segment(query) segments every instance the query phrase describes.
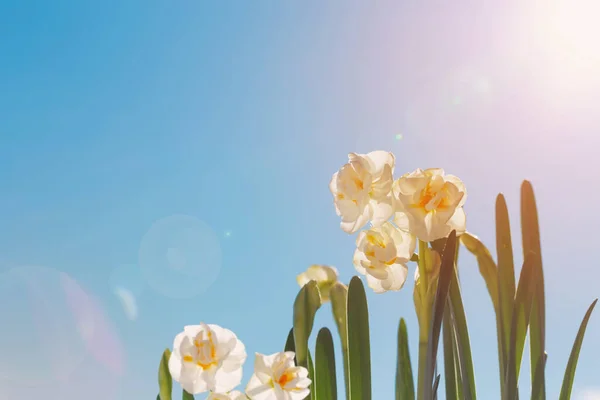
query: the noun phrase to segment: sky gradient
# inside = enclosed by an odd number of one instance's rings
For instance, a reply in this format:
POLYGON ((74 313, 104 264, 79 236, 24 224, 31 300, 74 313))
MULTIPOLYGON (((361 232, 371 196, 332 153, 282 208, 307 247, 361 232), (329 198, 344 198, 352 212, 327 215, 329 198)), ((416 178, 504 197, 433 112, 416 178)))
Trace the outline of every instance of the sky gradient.
MULTIPOLYGON (((387 150, 396 154, 396 176, 419 168, 440 167, 462 179, 467 187, 467 228, 494 249, 494 200, 501 191, 507 198, 514 233, 515 253, 519 259, 519 189, 522 179, 532 180, 538 203, 547 294, 547 398, 557 398, 570 349, 586 307, 600 294, 596 247, 600 215, 595 207, 600 169, 600 50, 591 38, 600 36, 590 1, 560 2, 544 7, 535 1, 477 2, 396 1, 380 2, 253 2, 65 1, 0 1, 0 321, 0 398, 86 400, 154 399, 158 390, 156 378, 160 355, 184 326, 204 321, 232 329, 248 348, 243 384, 251 375, 254 352, 271 353, 282 350, 291 322, 292 304, 298 288, 294 277, 312 263, 335 265, 346 283, 355 273, 352 264, 355 237, 342 232, 327 185, 333 173, 346 162, 347 153, 387 150)), ((400 316, 407 318, 412 355, 416 359, 417 321, 412 305, 412 277, 400 293, 368 294, 371 317, 374 400, 393 399, 396 331, 400 316)), ((497 399, 498 383, 495 325, 491 303, 474 259, 462 251, 460 267, 480 399, 497 399)), ((592 316, 576 375, 574 399, 600 399, 596 367, 600 349, 600 318, 592 316)), ((324 307, 315 325, 334 327, 328 306, 324 307)), ((526 366, 520 386, 529 386, 526 366)))

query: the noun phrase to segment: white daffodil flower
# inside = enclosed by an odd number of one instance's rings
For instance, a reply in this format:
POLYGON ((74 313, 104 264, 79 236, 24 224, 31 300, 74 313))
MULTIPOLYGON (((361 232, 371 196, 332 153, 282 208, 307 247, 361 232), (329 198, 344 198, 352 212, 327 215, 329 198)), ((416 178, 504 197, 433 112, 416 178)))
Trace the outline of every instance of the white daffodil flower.
POLYGON ((307 368, 295 366, 294 360, 295 352, 282 352, 269 355, 264 355, 256 352, 254 372, 247 385, 246 392, 247 396, 252 400, 302 400, 310 394, 309 388, 311 381, 308 377, 308 372, 307 368))
POLYGON ((338 279, 338 270, 334 267, 323 265, 312 265, 305 271, 297 276, 297 281, 301 288, 302 287, 312 280, 316 281, 321 295, 322 302, 326 302, 329 301, 329 293, 332 286, 338 279))
POLYGON ((201 323, 200 325, 186 326, 183 332, 177 335, 174 341, 173 350, 169 362, 169 369, 173 379, 181 384, 182 388, 191 394, 197 394, 209 391, 220 393, 226 393, 232 390, 241 382, 242 374, 242 366, 247 357, 244 344, 238 339, 234 333, 217 325, 201 323))
POLYGON ((415 250, 416 242, 414 237, 407 232, 401 231, 388 221, 379 227, 362 231, 357 238, 357 248, 354 254, 354 265, 357 271, 366 277, 368 286, 378 293, 389 291, 397 291, 402 288, 406 280, 408 272, 407 264, 415 250))
POLYGON ((239 391, 232 391, 228 393, 213 393, 215 392, 210 393, 206 400, 247 400, 247 396, 239 391))
POLYGON ((329 185, 334 198, 336 213, 342 218, 341 229, 348 233, 355 233, 370 221, 373 226, 379 226, 390 218, 394 213, 392 189, 395 158, 392 153, 383 151, 374 151, 367 154, 349 153, 349 162, 333 175, 329 185))
POLYGON ((443 169, 430 169, 424 170, 418 169, 413 172, 403 176, 394 182, 393 190, 395 201, 396 212, 394 218, 394 222, 400 229, 413 233, 420 241, 429 242, 448 236, 452 230, 456 230, 458 236, 466 231, 466 217, 463 207, 466 200, 467 194, 464 184, 460 179, 452 175, 445 175, 443 169))

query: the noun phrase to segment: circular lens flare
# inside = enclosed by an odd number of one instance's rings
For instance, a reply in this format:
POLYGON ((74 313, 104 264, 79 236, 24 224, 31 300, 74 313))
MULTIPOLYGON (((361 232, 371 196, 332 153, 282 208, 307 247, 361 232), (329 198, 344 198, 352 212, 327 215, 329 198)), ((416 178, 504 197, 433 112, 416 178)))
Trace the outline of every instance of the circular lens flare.
POLYGON ((216 233, 204 222, 194 217, 185 215, 174 215, 157 221, 143 237, 141 243, 139 253, 139 264, 143 275, 149 286, 159 293, 167 297, 178 299, 185 299, 194 297, 208 289, 218 277, 222 262, 222 254, 220 242, 216 233))

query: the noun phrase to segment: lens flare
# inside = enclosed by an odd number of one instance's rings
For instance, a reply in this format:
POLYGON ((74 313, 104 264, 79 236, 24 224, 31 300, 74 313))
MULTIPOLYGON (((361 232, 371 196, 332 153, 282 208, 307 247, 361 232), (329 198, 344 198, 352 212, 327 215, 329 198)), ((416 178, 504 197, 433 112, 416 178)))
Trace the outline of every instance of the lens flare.
POLYGON ((63 289, 67 298, 67 302, 74 316, 80 323, 80 331, 87 351, 98 361, 112 372, 118 375, 123 375, 125 368, 125 364, 123 347, 119 338, 111 322, 103 310, 98 300, 85 292, 71 279, 63 275, 61 281, 63 289))
POLYGON ((19 386, 37 386, 47 384, 67 377, 80 366, 86 356, 85 337, 91 335, 95 329, 94 322, 89 316, 74 316, 70 309, 62 288, 61 281, 70 280, 71 285, 81 290, 76 282, 63 273, 51 268, 39 266, 19 266, 2 273, 0 277, 0 319, 3 323, 2 328, 2 341, 0 341, 0 377, 19 386), (35 362, 31 362, 33 356, 35 362))
POLYGON ((222 262, 222 253, 219 238, 210 226, 195 217, 184 215, 174 215, 157 221, 143 237, 141 243, 139 253, 139 264, 143 275, 149 286, 157 292, 169 298, 181 299, 192 298, 208 289, 218 277, 222 262))

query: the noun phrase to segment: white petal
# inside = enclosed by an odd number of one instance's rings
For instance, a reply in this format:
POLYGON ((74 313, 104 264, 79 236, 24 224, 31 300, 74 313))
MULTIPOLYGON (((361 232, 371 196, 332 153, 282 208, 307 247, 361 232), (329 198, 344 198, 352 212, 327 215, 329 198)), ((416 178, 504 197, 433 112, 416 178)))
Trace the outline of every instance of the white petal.
POLYGON ((449 228, 450 226, 450 231, 455 230, 457 235, 463 234, 466 230, 466 215, 462 207, 457 209, 453 216, 452 216, 448 222, 449 228))
POLYGON ((394 213, 394 208, 392 199, 391 195, 379 201, 372 201, 369 205, 372 209, 371 223, 373 227, 378 227, 391 218, 394 213))
POLYGON ((401 264, 395 264, 390 266, 388 270, 388 278, 382 281, 381 285, 383 289, 391 291, 398 291, 403 287, 407 277, 408 273, 408 266, 401 264))
POLYGON ((233 389, 241 383, 242 377, 242 368, 241 365, 238 369, 231 371, 226 371, 222 368, 217 369, 215 376, 215 386, 212 390, 219 392, 227 392, 233 389))
POLYGON ((302 400, 306 398, 309 395, 310 391, 309 389, 305 389, 301 390, 292 392, 288 392, 289 394, 289 400, 302 400))
POLYGON ((255 374, 250 379, 246 387, 246 393, 248 397, 252 400, 270 400, 274 398, 274 390, 272 385, 263 383, 255 374))
POLYGON ((363 252, 358 249, 356 249, 354 254, 353 261, 355 268, 360 274, 365 275, 366 271, 362 263, 365 262, 369 262, 363 252))
POLYGON ((356 220, 352 220, 348 221, 343 220, 340 225, 343 231, 347 233, 351 234, 356 232, 366 225, 369 220, 371 219, 372 215, 372 208, 368 207, 364 207, 360 216, 356 220))
POLYGON ((168 365, 169 371, 172 377, 172 379, 178 382, 181 382, 181 374, 183 366, 183 361, 180 356, 179 353, 174 351, 171 355, 169 359, 168 365))
POLYGON ((371 172, 375 177, 379 177, 382 173, 386 165, 391 168, 391 172, 393 172, 395 165, 395 156, 390 152, 378 150, 366 154, 366 157, 370 162, 371 167, 373 168, 371 172))
POLYGON ((367 284, 374 292, 378 294, 383 293, 387 291, 382 287, 381 280, 379 280, 369 275, 366 276, 367 284))

